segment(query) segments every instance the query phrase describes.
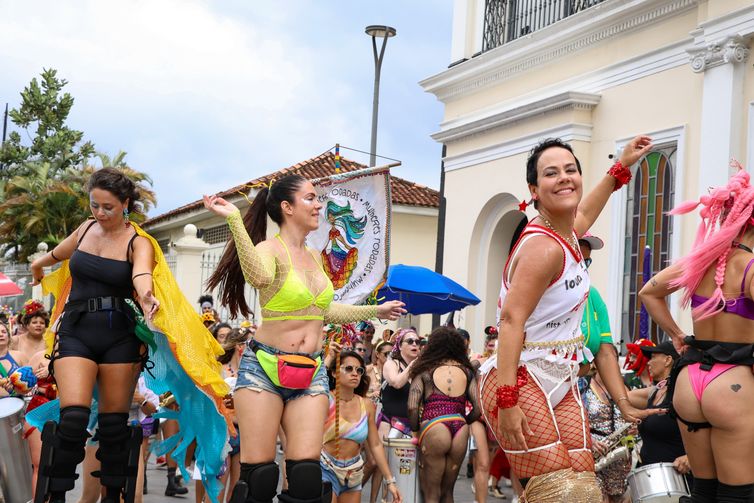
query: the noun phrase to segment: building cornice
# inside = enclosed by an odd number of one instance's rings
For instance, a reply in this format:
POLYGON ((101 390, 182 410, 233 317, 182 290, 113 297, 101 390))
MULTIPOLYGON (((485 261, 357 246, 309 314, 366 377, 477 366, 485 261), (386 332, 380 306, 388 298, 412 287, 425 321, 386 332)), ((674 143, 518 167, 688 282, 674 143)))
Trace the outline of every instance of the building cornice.
POLYGON ((430 136, 439 142, 446 143, 499 127, 506 126, 525 119, 553 111, 569 109, 577 109, 592 110, 600 101, 600 94, 567 91, 553 95, 535 99, 512 106, 508 104, 492 107, 442 123, 440 131, 430 136))
POLYGON ((754 32, 754 4, 701 23, 697 29, 690 33, 694 38, 693 47, 687 50, 692 70, 698 73, 703 72, 707 69, 726 64, 737 64, 745 62, 749 55, 748 43, 754 32))
POLYGON ((447 156, 444 160, 444 169, 448 172, 527 152, 544 138, 557 137, 567 142, 576 141, 591 142, 592 128, 591 124, 571 123, 556 126, 548 129, 542 130, 489 146, 455 155, 447 156))
POLYGON ((656 23, 695 7, 700 0, 610 0, 482 54, 420 82, 425 91, 432 93, 442 102, 448 102, 460 97, 464 97, 551 61, 615 36, 656 23))

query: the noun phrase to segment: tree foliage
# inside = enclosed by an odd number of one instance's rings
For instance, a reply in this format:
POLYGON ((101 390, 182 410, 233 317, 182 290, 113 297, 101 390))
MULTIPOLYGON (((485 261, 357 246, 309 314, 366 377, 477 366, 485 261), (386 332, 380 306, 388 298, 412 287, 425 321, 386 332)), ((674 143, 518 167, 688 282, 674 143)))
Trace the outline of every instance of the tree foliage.
POLYGON ((13 174, 23 173, 28 161, 49 162, 55 170, 83 164, 94 152, 94 145, 89 141, 83 142, 83 132, 72 129, 65 124, 74 103, 74 98, 62 89, 69 83, 64 79, 59 79, 55 69, 44 69, 39 79, 33 78, 29 85, 21 92, 21 105, 9 111, 10 120, 30 139, 30 144, 24 145, 22 135, 17 131, 11 131, 0 152, 0 164, 4 165, 6 170, 13 174))
MULTIPOLYGON (((38 244, 43 241, 52 247, 64 239, 91 215, 89 208, 89 197, 86 187, 88 179, 98 168, 87 161, 95 153, 93 144, 89 142, 79 145, 84 133, 69 128, 65 123, 73 104, 73 99, 68 93, 60 94, 67 81, 57 79, 55 70, 43 70, 41 85, 36 78, 22 91, 22 106, 9 113, 14 124, 28 132, 33 129, 30 145, 24 146, 18 133, 14 132, 0 150, 0 160, 6 164, 6 169, 0 175, 0 257, 10 255, 15 260, 24 261, 35 251, 38 244)), ((151 189, 152 181, 148 175, 129 166, 125 160, 126 153, 121 151, 113 158, 97 152, 101 167, 116 167, 137 184, 141 195, 141 211, 130 215, 135 222, 143 221, 148 210, 156 204, 156 195, 151 189)))

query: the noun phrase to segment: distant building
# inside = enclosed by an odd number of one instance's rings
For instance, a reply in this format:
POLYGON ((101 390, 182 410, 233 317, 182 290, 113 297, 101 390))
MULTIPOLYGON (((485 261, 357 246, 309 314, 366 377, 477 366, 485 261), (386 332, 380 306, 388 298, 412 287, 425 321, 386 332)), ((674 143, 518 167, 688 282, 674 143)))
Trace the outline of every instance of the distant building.
MULTIPOLYGON (((201 200, 193 202, 152 218, 144 223, 144 227, 160 244, 182 290, 193 304, 205 290, 205 282, 214 270, 230 235, 228 227, 224 221, 205 209, 201 200)), ((391 175, 392 206, 390 262, 424 266, 434 269, 436 248, 439 195, 435 190, 391 175)), ((234 203, 244 212, 249 204, 242 194, 250 192, 248 186, 260 186, 280 177, 291 174, 299 174, 309 179, 319 178, 335 174, 335 160, 333 154, 327 153, 317 157, 247 182, 219 193, 223 197, 234 203)), ((431 316, 407 317, 400 322, 401 326, 415 325, 421 331, 431 331, 431 316)), ((341 157, 341 170, 353 171, 367 167, 341 157)), ((254 289, 247 288, 247 298, 258 314, 259 310, 254 289)), ((268 221, 268 236, 272 236, 279 230, 272 221, 268 221)), ((216 305, 222 317, 227 319, 227 311, 216 305)), ((248 197, 252 201, 258 189, 252 189, 248 197)), ((381 329, 377 327, 376 334, 381 336, 381 329)))
MULTIPOLYGON (((592 231, 606 240, 606 248, 595 253, 590 277, 607 302, 615 339, 633 339, 638 333, 640 305, 635 292, 642 287, 643 249, 651 246, 653 273, 690 250, 698 220, 694 217, 667 217, 665 212, 681 201, 697 197, 710 186, 723 184, 729 175, 728 160, 736 157, 751 171, 754 164, 754 72, 749 55, 754 33, 754 5, 748 0, 455 0, 450 66, 420 83, 446 106, 444 119, 433 138, 444 145, 444 196, 447 201, 443 271, 482 297, 482 304, 466 310, 464 325, 477 338, 483 327, 494 323, 501 278, 514 229, 520 224, 519 202, 530 197, 524 177, 527 152, 544 137, 559 137, 571 143, 584 168, 585 191, 594 186, 613 162, 608 156, 618 153, 630 138, 644 132, 654 137, 656 148, 636 165, 633 184, 614 195, 592 231)), ((677 299, 670 304, 674 315, 681 315, 677 299)), ((690 327, 688 314, 682 315, 686 328, 690 327)), ((659 328, 650 327, 654 338, 659 328)))

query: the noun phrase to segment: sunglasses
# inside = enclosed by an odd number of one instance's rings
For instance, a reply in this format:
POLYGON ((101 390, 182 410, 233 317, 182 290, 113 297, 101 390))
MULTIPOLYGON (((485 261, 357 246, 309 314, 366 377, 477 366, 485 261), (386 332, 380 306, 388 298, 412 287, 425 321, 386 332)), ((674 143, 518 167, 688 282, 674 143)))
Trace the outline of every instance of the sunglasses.
POLYGON ((405 339, 404 342, 409 345, 416 345, 420 344, 420 340, 419 339, 411 338, 409 339, 405 339))
POLYGON ((380 352, 381 355, 385 357, 386 357, 393 351, 384 351, 380 352))
POLYGON ((357 367, 350 365, 345 365, 347 366, 342 366, 341 369, 343 373, 349 374, 355 371, 359 376, 362 376, 366 370, 362 367, 357 367))
POLYGON ((355 348, 354 351, 357 352, 362 353, 366 353, 366 348, 355 348))

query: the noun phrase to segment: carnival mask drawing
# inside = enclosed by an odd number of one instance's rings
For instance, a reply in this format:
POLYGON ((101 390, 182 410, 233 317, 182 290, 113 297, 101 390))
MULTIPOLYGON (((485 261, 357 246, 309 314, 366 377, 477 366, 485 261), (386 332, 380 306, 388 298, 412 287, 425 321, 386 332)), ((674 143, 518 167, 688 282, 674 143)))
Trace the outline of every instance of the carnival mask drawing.
POLYGON ((326 218, 330 226, 327 243, 321 253, 325 271, 332 281, 335 290, 342 288, 350 279, 358 261, 358 255, 357 242, 363 237, 368 217, 357 218, 354 214, 349 201, 345 206, 341 206, 333 201, 328 201, 325 212, 326 218))

